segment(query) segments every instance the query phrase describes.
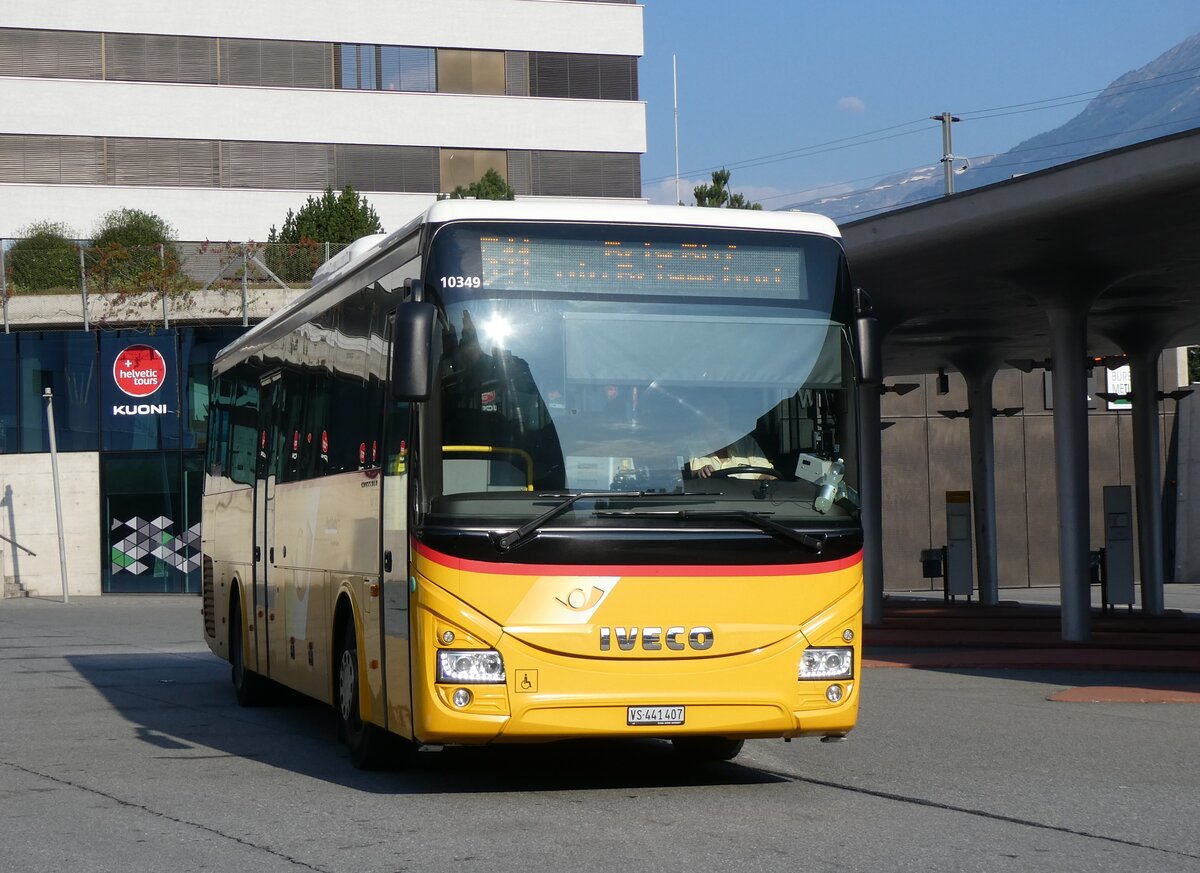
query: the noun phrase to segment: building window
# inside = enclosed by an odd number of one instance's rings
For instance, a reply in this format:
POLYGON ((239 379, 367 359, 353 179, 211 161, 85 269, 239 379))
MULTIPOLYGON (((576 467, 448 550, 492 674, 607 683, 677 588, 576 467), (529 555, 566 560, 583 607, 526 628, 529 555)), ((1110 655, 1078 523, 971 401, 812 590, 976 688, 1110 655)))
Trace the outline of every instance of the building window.
POLYGON ((21 333, 18 338, 20 451, 25 452, 47 452, 49 445, 44 389, 51 388, 53 396, 57 450, 63 451, 96 451, 98 447, 98 383, 96 334, 91 332, 38 332, 21 333))
POLYGON ((392 91, 432 92, 437 90, 437 74, 435 50, 428 48, 382 46, 380 52, 380 89, 392 91))
POLYGON ((506 91, 505 53, 500 51, 437 49, 437 79, 439 93, 449 93, 495 95, 504 95, 506 91))
POLYGON ((217 84, 217 61, 216 40, 206 37, 167 36, 144 34, 108 34, 104 36, 105 78, 112 80, 217 84))
POLYGON ((479 180, 489 168, 506 178, 519 196, 640 197, 640 156, 635 153, 570 152, 346 144, 291 143, 79 137, 0 135, 0 183, 75 183, 318 190, 349 185, 362 192, 446 193, 479 180), (96 161, 93 156, 107 154, 107 162, 96 161))
POLYGON ((102 35, 94 32, 62 31, 48 31, 0 28, 0 75, 57 78, 102 79, 102 35))
POLYGON ((335 87, 345 89, 376 90, 378 86, 377 82, 376 45, 338 44, 335 49, 337 76, 335 87))
POLYGON ((479 180, 489 170, 494 170, 507 180, 508 167, 507 154, 504 150, 452 149, 442 148, 440 154, 441 188, 443 192, 452 192, 459 187, 467 187, 479 180))
POLYGON ((573 54, 566 53, 533 52, 528 55, 529 96, 579 99, 638 100, 637 58, 625 56, 573 54))
POLYGON ((0 334, 0 454, 13 453, 18 450, 17 359, 17 336, 10 334, 0 334))
POLYGON ((334 47, 336 75, 335 88, 347 89, 428 92, 437 91, 437 73, 434 48, 386 46, 367 44, 339 44, 334 47))
POLYGON ((209 83, 263 87, 374 90, 617 100, 638 100, 637 56, 511 51, 213 37, 27 30, 0 27, 0 75, 161 82, 209 83))

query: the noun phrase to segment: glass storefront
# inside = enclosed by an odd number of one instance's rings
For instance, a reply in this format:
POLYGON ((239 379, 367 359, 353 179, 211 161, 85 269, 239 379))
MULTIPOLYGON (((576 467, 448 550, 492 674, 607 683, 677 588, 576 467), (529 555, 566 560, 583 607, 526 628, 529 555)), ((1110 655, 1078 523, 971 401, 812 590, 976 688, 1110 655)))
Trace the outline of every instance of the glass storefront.
POLYGON ((200 586, 200 512, 211 362, 217 351, 244 331, 241 327, 188 327, 153 331, 22 331, 0 336, 0 454, 48 452, 49 446, 44 389, 53 391, 56 441, 59 452, 99 452, 100 486, 101 590, 105 593, 197 593, 200 586))
POLYGON ((198 453, 155 452, 108 454, 101 456, 102 520, 107 533, 108 566, 102 577, 102 593, 200 593, 200 520, 203 458, 198 453))

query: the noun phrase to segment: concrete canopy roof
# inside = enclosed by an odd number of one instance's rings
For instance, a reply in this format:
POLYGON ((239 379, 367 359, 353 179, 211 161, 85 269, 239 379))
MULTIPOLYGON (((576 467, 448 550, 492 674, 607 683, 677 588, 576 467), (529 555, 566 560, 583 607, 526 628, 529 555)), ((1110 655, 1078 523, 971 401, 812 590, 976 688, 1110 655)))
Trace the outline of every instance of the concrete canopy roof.
POLYGON ((1080 308, 1087 313, 1088 354, 1118 354, 1138 347, 1159 348, 1200 343, 1200 130, 1155 140, 842 226, 853 282, 870 292, 886 335, 883 366, 887 375, 933 372, 940 367, 1021 359, 1044 360, 1052 354, 1047 306, 1080 308))

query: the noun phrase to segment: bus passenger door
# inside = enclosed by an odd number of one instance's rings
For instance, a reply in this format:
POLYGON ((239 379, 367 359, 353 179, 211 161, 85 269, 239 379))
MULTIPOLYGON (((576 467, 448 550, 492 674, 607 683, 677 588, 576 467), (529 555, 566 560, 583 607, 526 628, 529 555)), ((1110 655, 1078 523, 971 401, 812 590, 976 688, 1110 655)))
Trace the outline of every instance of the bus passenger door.
POLYGON ((388 399, 385 406, 382 508, 383 590, 383 651, 384 655, 388 730, 406 737, 413 736, 410 643, 408 510, 409 506, 409 486, 410 404, 388 399))
POLYGON ((280 373, 276 372, 262 379, 260 395, 257 456, 254 495, 253 585, 249 613, 253 630, 250 636, 252 652, 246 658, 257 672, 268 676, 271 672, 269 653, 269 625, 268 614, 273 605, 269 601, 269 572, 273 542, 273 527, 276 455, 278 448, 278 408, 282 399, 282 382, 280 373))

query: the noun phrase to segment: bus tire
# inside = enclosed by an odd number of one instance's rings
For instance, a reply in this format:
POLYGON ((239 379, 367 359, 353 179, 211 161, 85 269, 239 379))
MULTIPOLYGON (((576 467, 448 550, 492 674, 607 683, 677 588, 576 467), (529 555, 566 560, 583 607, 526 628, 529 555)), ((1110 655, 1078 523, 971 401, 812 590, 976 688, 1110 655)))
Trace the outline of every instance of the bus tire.
POLYGON ((687 759, 695 761, 729 761, 735 758, 741 751, 744 745, 744 740, 713 736, 690 736, 673 738, 672 743, 676 752, 687 759))
POLYGON ((265 702, 265 681, 259 674, 246 667, 244 642, 246 630, 243 626, 240 596, 237 592, 231 601, 229 651, 231 666, 231 677, 238 703, 244 707, 253 707, 265 702))
POLYGON ((361 682, 354 621, 352 616, 347 614, 344 621, 337 664, 336 709, 339 725, 339 735, 347 745, 354 768, 364 770, 378 769, 389 764, 389 737, 380 727, 362 720, 360 706, 361 682))

